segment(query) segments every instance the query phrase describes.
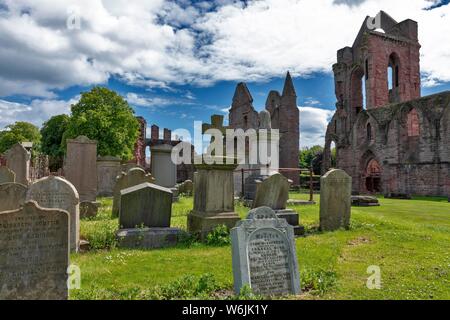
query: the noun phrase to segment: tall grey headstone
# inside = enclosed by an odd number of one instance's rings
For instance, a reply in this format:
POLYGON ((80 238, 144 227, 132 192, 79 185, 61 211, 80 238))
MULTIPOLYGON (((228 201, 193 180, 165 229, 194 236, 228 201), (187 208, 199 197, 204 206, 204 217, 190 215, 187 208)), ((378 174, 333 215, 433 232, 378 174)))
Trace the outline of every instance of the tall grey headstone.
POLYGON ((0 299, 15 300, 60 300, 68 298, 67 279, 67 269, 69 265, 69 216, 66 211, 55 209, 47 209, 39 207, 35 201, 29 201, 19 210, 0 212, 0 299))
POLYGON ((324 231, 332 231, 341 228, 348 228, 350 223, 351 207, 351 195, 352 179, 344 170, 334 169, 329 171, 323 176, 321 177, 320 184, 321 188, 320 193, 320 229, 324 231))
POLYGON ((70 181, 74 185, 80 196, 80 201, 96 201, 97 191, 97 141, 88 138, 84 136, 80 136, 75 139, 67 139, 67 150, 64 171, 66 179, 70 181))
POLYGON ((30 163, 31 155, 19 142, 6 152, 6 163, 8 168, 13 171, 16 175, 15 182, 20 183, 24 185, 28 185, 30 178, 30 163))
POLYGON ((20 208, 25 202, 26 198, 27 187, 21 184, 15 183, 4 183, 0 185, 0 212, 5 211, 15 210, 20 208))
POLYGON ((120 229, 117 234, 120 247, 137 248, 144 248, 146 249, 172 246, 176 244, 181 230, 176 228, 170 228, 170 224, 172 208, 172 193, 170 189, 149 183, 144 183, 122 190, 121 193, 121 204, 119 220, 120 229))
POLYGON ((55 208, 67 211, 70 216, 70 247, 71 251, 77 252, 79 248, 79 232, 80 226, 79 203, 79 196, 77 191, 73 185, 67 180, 60 177, 50 176, 38 180, 30 186, 27 195, 27 201, 32 200, 36 201, 41 207, 48 208, 55 208))
POLYGON ((108 197, 113 196, 114 188, 116 181, 117 176, 121 173, 121 159, 117 157, 107 156, 105 157, 98 157, 97 162, 97 175, 98 179, 97 186, 98 184, 97 196, 103 196, 108 197))
POLYGON ((15 182, 16 176, 16 174, 6 166, 0 166, 0 184, 5 183, 15 182))
POLYGON ((115 217, 119 217, 121 197, 120 192, 124 189, 147 182, 149 183, 153 183, 154 179, 151 174, 147 174, 143 168, 135 167, 126 172, 121 172, 116 178, 116 182, 113 191, 113 202, 112 215, 115 217))
POLYGON ((239 294, 243 285, 249 285, 255 294, 267 296, 276 296, 300 293, 299 273, 293 227, 287 224, 286 220, 277 218, 275 213, 270 207, 260 207, 251 210, 246 219, 238 222, 235 228, 231 229, 232 251, 232 259, 235 293, 239 294))
POLYGON ((168 188, 174 188, 177 182, 177 171, 176 165, 171 158, 171 154, 173 147, 172 145, 164 144, 159 144, 151 146, 151 170, 152 174, 155 179, 155 184, 168 188))
POLYGON ((276 173, 261 180, 257 181, 256 195, 252 205, 253 208, 265 206, 269 207, 274 210, 278 218, 282 218, 286 219, 288 223, 294 227, 294 233, 297 235, 304 233, 304 227, 299 225, 299 215, 295 210, 287 208, 287 203, 289 196, 289 191, 292 181, 279 173, 276 173))

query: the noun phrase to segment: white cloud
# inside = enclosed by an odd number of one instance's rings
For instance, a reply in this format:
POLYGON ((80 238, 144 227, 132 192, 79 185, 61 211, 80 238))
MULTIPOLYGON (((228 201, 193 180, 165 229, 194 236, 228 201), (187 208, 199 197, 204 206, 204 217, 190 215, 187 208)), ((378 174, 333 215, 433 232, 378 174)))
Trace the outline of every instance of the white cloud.
POLYGON ((260 81, 283 74, 288 69, 295 75, 305 75, 318 71, 331 72, 331 65, 335 62, 337 50, 352 43, 365 16, 374 15, 382 8, 399 21, 410 18, 418 21, 422 50, 421 65, 425 85, 431 85, 450 80, 450 6, 443 6, 430 11, 421 10, 431 4, 425 0, 258 0, 242 2, 229 0, 205 1, 201 2, 152 0, 133 1, 119 0, 61 0, 56 2, 48 0, 3 0, 4 7, 0 13, 0 96, 19 94, 55 99, 54 90, 73 86, 105 83, 112 74, 134 85, 164 88, 173 83, 182 84, 207 85, 220 80, 233 80, 260 81), (68 30, 66 23, 73 8, 79 8, 80 29, 68 30))
POLYGON ((29 104, 25 104, 6 101, 0 99, 0 129, 1 131, 4 127, 17 121, 25 121, 30 122, 39 127, 41 127, 43 123, 53 116, 60 114, 70 114, 70 106, 78 101, 80 97, 76 97, 68 101, 60 100, 47 100, 35 99, 29 104))
POLYGON ((323 109, 307 106, 299 106, 300 114, 300 148, 315 146, 313 145, 324 145, 325 140, 325 136, 327 125, 334 113, 334 110, 329 110, 323 109))

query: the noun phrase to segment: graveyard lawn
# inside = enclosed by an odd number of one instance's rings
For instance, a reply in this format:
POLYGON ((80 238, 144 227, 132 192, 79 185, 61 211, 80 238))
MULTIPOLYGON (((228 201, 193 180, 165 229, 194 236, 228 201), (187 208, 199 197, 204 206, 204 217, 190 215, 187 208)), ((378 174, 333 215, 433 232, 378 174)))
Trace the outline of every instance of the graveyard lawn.
MULTIPOLYGON (((302 295, 287 299, 450 299, 450 205, 445 198, 418 198, 411 200, 380 199, 381 207, 352 207, 350 230, 322 233, 318 231, 319 217, 319 205, 307 206, 289 206, 300 213, 300 221, 306 228, 307 235, 296 239, 302 295), (381 289, 368 289, 366 283, 369 276, 367 270, 369 266, 379 266, 381 271, 381 289)), ((197 297, 216 299, 230 298, 232 288, 231 245, 217 246, 187 242, 174 248, 147 251, 137 250, 102 249, 114 246, 114 235, 118 222, 111 218, 111 199, 103 198, 99 216, 91 220, 82 220, 81 225, 81 237, 89 239, 97 250, 71 255, 71 262, 80 266, 82 275, 81 290, 71 290, 70 299, 146 299, 158 297, 167 298, 193 298, 197 297), (214 279, 213 288, 205 295, 187 295, 167 294, 179 289, 192 278, 197 279, 214 279), (156 296, 154 292, 164 293, 156 296)), ((173 204, 172 226, 186 229, 186 217, 192 206, 192 198, 181 197, 180 202, 173 204)), ((235 209, 243 219, 249 210, 238 203, 235 209)), ((307 199, 308 195, 291 193, 290 198, 307 199)))

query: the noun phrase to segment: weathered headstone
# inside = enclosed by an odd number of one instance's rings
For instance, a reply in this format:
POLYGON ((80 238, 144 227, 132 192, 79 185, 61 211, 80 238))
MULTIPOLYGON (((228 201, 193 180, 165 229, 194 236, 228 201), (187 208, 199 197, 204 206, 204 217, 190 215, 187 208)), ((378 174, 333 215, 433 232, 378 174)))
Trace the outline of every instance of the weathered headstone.
POLYGON ((284 219, 279 219, 270 207, 260 207, 251 210, 246 219, 238 222, 235 228, 231 229, 232 251, 232 259, 235 293, 239 295, 241 288, 245 285, 249 285, 255 294, 267 296, 276 296, 300 293, 299 273, 293 227, 288 224, 284 219))
POLYGON ((121 171, 120 175, 116 178, 116 183, 114 187, 113 198, 113 203, 112 214, 115 218, 119 216, 121 198, 120 191, 139 184, 147 182, 149 183, 153 183, 154 179, 151 174, 147 174, 142 168, 136 167, 131 169, 126 173, 121 171))
POLYGON ((116 181, 117 176, 121 173, 121 160, 117 157, 108 156, 106 157, 98 157, 97 162, 97 166, 98 186, 97 195, 102 196, 109 197, 113 195, 114 188, 116 181))
POLYGON ((173 146, 169 144, 155 144, 150 147, 151 151, 151 170, 152 174, 155 179, 154 183, 172 190, 174 201, 178 201, 178 190, 176 189, 177 177, 177 166, 172 160, 171 155, 173 146))
POLYGON ((6 166, 0 166, 0 184, 5 183, 15 182, 16 176, 16 174, 6 166))
POLYGON ((286 209, 287 201, 289 197, 289 190, 291 182, 279 172, 268 177, 261 181, 257 185, 257 189, 255 199, 252 205, 253 208, 264 206, 268 206, 274 210, 281 210, 286 209))
POLYGON ((274 210, 278 217, 286 219, 288 223, 294 227, 294 231, 297 236, 304 232, 304 228, 299 225, 299 214, 292 209, 287 209, 287 203, 289 196, 289 191, 292 181, 288 179, 280 173, 276 173, 260 181, 257 181, 257 186, 255 199, 252 204, 253 209, 254 208, 265 206, 269 207, 274 210))
POLYGON ((25 202, 26 197, 27 187, 21 184, 15 183, 6 183, 0 184, 0 212, 19 209, 25 202))
POLYGON ((91 140, 84 136, 80 136, 75 139, 67 139, 67 147, 66 160, 64 169, 65 177, 74 185, 80 196, 80 201, 96 201, 97 191, 97 141, 91 140))
POLYGON ((50 176, 38 180, 30 186, 27 195, 27 201, 32 200, 36 201, 42 208, 55 208, 67 211, 70 216, 70 250, 77 252, 79 248, 79 230, 80 226, 79 217, 79 196, 77 191, 73 185, 68 181, 60 177, 50 176))
POLYGON ((179 184, 178 185, 178 192, 185 195, 190 196, 193 194, 193 188, 194 188, 192 180, 185 180, 185 181, 179 184))
POLYGON ((144 248, 158 248, 177 244, 177 235, 182 231, 175 228, 170 228, 170 223, 172 208, 172 193, 170 189, 149 183, 144 183, 122 190, 121 193, 121 204, 119 218, 119 223, 121 230, 118 231, 119 247, 144 248))
POLYGON ((99 205, 96 203, 88 201, 84 201, 86 202, 80 202, 79 206, 80 218, 81 219, 86 218, 90 218, 95 217, 98 213, 99 205))
POLYGON ((326 231, 331 231, 336 230, 342 227, 348 228, 350 223, 351 207, 351 193, 352 179, 344 170, 334 169, 327 172, 321 179, 320 204, 320 229, 326 231))
POLYGON ((40 208, 35 201, 29 201, 19 210, 0 212, 0 299, 17 300, 59 300, 68 298, 67 279, 67 269, 69 265, 69 217, 67 212, 62 210, 40 208))
POLYGON ((29 152, 19 143, 17 143, 6 152, 7 167, 11 170, 16 174, 15 182, 20 183, 24 185, 28 185, 30 177, 30 162, 31 156, 29 152))

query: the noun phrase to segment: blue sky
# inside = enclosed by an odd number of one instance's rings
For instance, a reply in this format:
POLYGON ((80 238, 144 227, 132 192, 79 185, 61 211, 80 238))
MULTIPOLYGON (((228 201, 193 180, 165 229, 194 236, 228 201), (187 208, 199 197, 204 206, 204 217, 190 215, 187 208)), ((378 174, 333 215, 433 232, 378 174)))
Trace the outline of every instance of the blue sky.
POLYGON ((107 86, 124 96, 139 115, 145 117, 149 126, 154 123, 160 127, 192 129, 194 120, 209 121, 211 114, 225 114, 230 105, 236 84, 241 81, 246 81, 254 100, 255 109, 262 110, 269 90, 282 90, 285 73, 289 70, 293 74, 301 116, 301 147, 322 144, 327 122, 333 113, 335 101, 331 67, 335 60, 337 50, 352 43, 366 14, 373 16, 382 8, 398 21, 410 18, 419 22, 419 39, 421 43, 422 96, 450 89, 450 8, 447 1, 403 0, 276 0, 240 1, 230 0, 196 1, 179 0, 175 1, 155 0, 130 1, 120 0, 63 0, 50 4, 43 0, 0 0, 0 128, 17 120, 30 121, 39 126, 52 115, 69 112, 69 105, 77 101, 79 94, 95 85, 107 86))

